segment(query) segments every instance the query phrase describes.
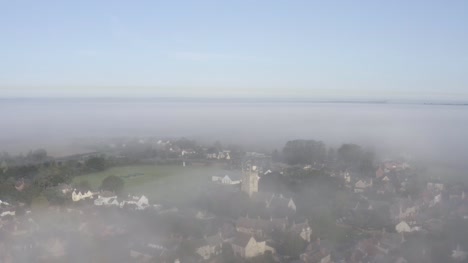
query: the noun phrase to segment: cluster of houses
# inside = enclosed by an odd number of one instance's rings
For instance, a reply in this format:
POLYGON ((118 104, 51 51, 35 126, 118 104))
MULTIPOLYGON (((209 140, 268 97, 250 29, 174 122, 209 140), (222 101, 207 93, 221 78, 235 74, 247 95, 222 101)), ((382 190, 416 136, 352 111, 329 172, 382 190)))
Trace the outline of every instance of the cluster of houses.
POLYGON ((222 151, 211 153, 206 153, 206 158, 209 159, 226 160, 230 160, 231 158, 230 151, 228 150, 224 150, 222 151))
MULTIPOLYGON (((91 237, 104 243, 109 242, 115 249, 115 256, 126 262, 222 262, 223 252, 227 246, 236 257, 246 260, 270 253, 276 262, 292 262, 290 258, 284 257, 279 249, 284 242, 277 233, 286 233, 304 242, 305 247, 293 260, 297 263, 353 263, 378 262, 401 263, 410 262, 402 251, 412 236, 438 233, 447 217, 468 221, 468 199, 462 186, 448 186, 436 179, 426 180, 417 195, 406 195, 407 190, 414 186, 415 181, 410 172, 411 168, 406 162, 386 161, 378 166, 373 176, 363 176, 346 170, 331 173, 330 176, 339 178, 354 200, 349 200, 350 205, 333 222, 337 228, 353 229, 360 235, 342 247, 325 239, 320 239, 321 229, 312 229, 309 220, 297 216, 298 208, 293 197, 280 193, 263 192, 259 190, 260 177, 271 175, 272 171, 252 162, 245 163, 241 172, 230 171, 210 178, 212 186, 222 190, 229 189, 248 198, 249 202, 264 210, 269 215, 262 217, 243 214, 230 217, 214 214, 209 211, 151 203, 146 196, 117 197, 114 193, 104 191, 94 192, 90 191, 82 192, 65 185, 58 186, 62 194, 70 198, 74 205, 67 208, 49 207, 50 214, 69 219, 53 221, 56 231, 42 232, 44 222, 37 219, 35 212, 27 211, 18 216, 18 206, 0 201, 0 262, 12 262, 22 256, 25 262, 31 261, 36 256, 46 262, 63 258, 73 252, 72 246, 76 246, 76 241, 68 240, 70 236, 85 240, 91 237), (182 232, 186 225, 178 221, 183 219, 200 227, 200 233, 194 234, 187 230, 189 234, 161 233, 146 233, 136 230, 139 224, 130 224, 131 220, 122 220, 115 217, 153 217, 169 225, 173 224, 182 232), (448 213, 435 213, 442 209, 448 213), (77 222, 75 226, 66 221, 77 222), (5 240, 14 240, 9 243, 5 240)), ((448 257, 456 263, 467 259, 466 244, 454 242, 448 257)), ((159 140, 156 144, 186 157, 197 153, 192 149, 177 149, 171 142, 159 140)), ((221 151, 205 155, 206 159, 221 160, 230 160, 230 151, 221 151)), ((429 262, 430 257, 423 247, 419 250, 423 262, 429 262)), ((323 164, 306 165, 303 170, 322 169, 323 164)), ((265 158, 263 154, 249 153, 250 158, 265 158)), ((112 262, 121 262, 117 258, 112 262)))
MULTIPOLYGON (((399 251, 403 249, 409 238, 424 237, 428 235, 438 235, 446 225, 447 220, 468 220, 468 200, 465 195, 465 188, 455 185, 448 187, 438 179, 425 178, 417 180, 411 172, 408 164, 404 162, 389 161, 381 164, 377 169, 374 177, 365 177, 345 171, 338 172, 332 175, 342 178, 345 185, 356 197, 355 204, 348 208, 348 212, 336 220, 337 225, 345 227, 351 227, 371 236, 358 241, 352 249, 349 249, 348 257, 342 262, 409 262, 399 251), (448 213, 440 213, 440 211, 448 211, 448 213)), ((451 256, 447 251, 447 257, 457 262, 461 258, 466 259, 466 245, 457 244, 458 240, 452 240, 454 245, 451 256)), ((425 248, 419 251, 422 259, 425 252, 425 248)), ((429 252, 424 260, 430 260, 429 252)))

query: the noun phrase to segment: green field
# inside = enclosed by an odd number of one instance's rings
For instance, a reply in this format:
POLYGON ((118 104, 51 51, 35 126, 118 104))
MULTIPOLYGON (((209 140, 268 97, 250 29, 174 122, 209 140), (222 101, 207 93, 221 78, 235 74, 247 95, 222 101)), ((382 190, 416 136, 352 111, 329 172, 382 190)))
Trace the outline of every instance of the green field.
POLYGON ((167 165, 138 165, 134 166, 113 167, 103 171, 75 177, 73 182, 78 183, 83 180, 87 180, 90 183, 93 190, 98 190, 104 178, 111 175, 119 176, 125 180, 125 192, 136 195, 144 194, 153 202, 157 202, 162 199, 177 203, 181 203, 194 198, 211 179, 211 175, 219 175, 225 173, 220 167, 212 166, 207 167, 203 166, 187 166, 187 167, 167 165), (128 177, 133 174, 139 174, 138 176, 128 177))

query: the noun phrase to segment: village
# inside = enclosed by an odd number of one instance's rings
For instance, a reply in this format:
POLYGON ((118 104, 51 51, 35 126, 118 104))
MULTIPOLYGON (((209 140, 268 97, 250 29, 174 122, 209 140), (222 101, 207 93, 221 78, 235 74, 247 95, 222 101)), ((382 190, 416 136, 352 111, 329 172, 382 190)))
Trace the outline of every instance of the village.
MULTIPOLYGON (((102 262, 244 262, 352 263, 381 262, 397 263, 414 262, 466 262, 468 248, 466 238, 468 222, 468 189, 461 184, 447 184, 440 178, 429 178, 421 176, 411 163, 403 159, 376 161, 371 173, 363 174, 350 167, 334 165, 335 161, 289 163, 268 153, 245 152, 240 159, 237 153, 224 149, 198 151, 192 147, 177 147, 170 141, 157 140, 157 145, 164 148, 171 157, 166 159, 188 169, 202 161, 230 168, 219 174, 204 178, 202 194, 183 205, 176 205, 168 200, 154 200, 145 195, 122 194, 104 189, 78 189, 71 184, 61 183, 49 187, 57 190, 65 205, 49 204, 43 210, 19 202, 0 200, 0 262, 75 262, 70 260, 90 262, 97 258, 102 262)), ((121 151, 108 158, 128 158, 121 151)), ((24 179, 16 183, 17 191, 23 191, 24 179)), ((82 159, 91 158, 92 154, 78 157, 82 159)), ((111 143, 110 148, 119 147, 111 143)), ((128 174, 133 178, 139 174, 128 174)), ((63 158, 55 161, 63 162, 63 158)))

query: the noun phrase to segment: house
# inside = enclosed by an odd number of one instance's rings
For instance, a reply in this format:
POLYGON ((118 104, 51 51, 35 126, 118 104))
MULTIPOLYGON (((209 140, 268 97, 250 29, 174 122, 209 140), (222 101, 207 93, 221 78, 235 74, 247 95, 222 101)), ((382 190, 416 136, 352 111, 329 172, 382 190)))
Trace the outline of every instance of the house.
POLYGON ((165 260, 167 259, 169 252, 168 254, 168 249, 160 245, 150 243, 146 245, 132 245, 130 248, 130 257, 139 261, 137 262, 170 262, 165 260))
POLYGON ((427 185, 427 190, 431 191, 440 192, 444 190, 445 188, 444 184, 440 182, 436 181, 432 182, 428 182, 427 185))
POLYGON ((15 216, 16 212, 17 211, 3 211, 0 213, 0 217, 4 217, 8 215, 13 216, 15 216))
POLYGON ((273 248, 267 246, 265 241, 259 241, 251 235, 244 233, 237 233, 233 240, 231 241, 231 245, 235 255, 244 258, 250 258, 262 255, 267 251, 272 251, 273 253, 273 248))
POLYGON ((279 230, 284 231, 288 224, 287 218, 281 219, 275 219, 271 218, 270 220, 266 220, 258 218, 256 219, 246 217, 242 217, 237 219, 235 224, 236 224, 236 231, 263 238, 267 235, 271 233, 275 230, 279 230))
POLYGON ((220 152, 219 151, 217 158, 218 159, 222 159, 229 160, 231 159, 230 155, 230 151, 228 150, 224 150, 220 152))
POLYGON ((404 220, 409 219, 411 220, 415 218, 415 217, 419 211, 419 207, 415 205, 408 206, 410 205, 405 206, 404 204, 400 204, 399 213, 397 218, 400 220, 404 220))
POLYGON ((113 195, 112 193, 104 192, 103 191, 94 201, 94 205, 99 206, 120 206, 120 204, 117 199, 117 196, 113 195))
POLYGON ((214 214, 208 213, 205 211, 197 211, 195 215, 195 218, 199 220, 210 220, 215 218, 214 214))
POLYGON ((90 191, 87 192, 83 194, 80 192, 76 193, 76 188, 72 193, 72 198, 73 202, 77 202, 88 198, 92 198, 94 194, 90 191))
POLYGON ((59 185, 58 183, 57 189, 65 195, 72 191, 72 187, 70 185, 62 183, 60 183, 59 185))
POLYGON ((347 171, 343 172, 341 174, 346 184, 350 184, 351 182, 351 176, 349 172, 347 171))
POLYGON ((15 188, 16 190, 21 192, 22 191, 23 191, 25 187, 25 183, 23 177, 20 181, 19 179, 15 184, 15 188))
POLYGON ((355 183, 354 188, 354 192, 357 193, 361 193, 365 191, 367 189, 372 187, 373 186, 373 182, 371 178, 368 182, 368 180, 366 180, 362 179, 355 183))
POLYGON ((380 239, 375 246, 381 253, 388 254, 393 251, 399 248, 405 241, 404 237, 402 234, 392 233, 383 233, 383 234, 380 239))
POLYGON ((442 194, 438 194, 434 196, 433 201, 432 199, 429 203, 429 207, 432 207, 441 202, 442 198, 442 194))
POLYGON ((266 200, 266 208, 275 209, 289 209, 295 212, 296 212, 296 206, 292 198, 285 198, 282 194, 278 195, 279 196, 273 194, 270 199, 266 200))
POLYGON ((465 260, 467 258, 468 254, 468 253, 464 251, 461 249, 460 245, 457 245, 456 249, 452 251, 451 258, 456 261, 460 262, 465 260))
POLYGON ((309 242, 311 241, 312 230, 309 225, 307 218, 303 223, 296 224, 295 221, 292 225, 290 229, 293 233, 295 233, 301 237, 304 241, 309 242))
POLYGON ((229 175, 219 176, 212 176, 212 182, 215 182, 224 185, 237 185, 241 183, 242 182, 241 178, 243 178, 239 175, 233 174, 229 175))
POLYGON ((211 258, 211 256, 220 254, 222 252, 222 248, 223 240, 220 234, 216 234, 216 235, 206 237, 198 242, 195 248, 196 253, 206 260, 210 258, 211 258))
POLYGON ((376 178, 380 178, 384 176, 385 172, 384 174, 384 170, 381 165, 380 167, 379 165, 379 167, 376 172, 376 178))
POLYGON ((402 221, 396 225, 395 229, 398 233, 411 232, 412 232, 412 228, 404 221, 402 221))
POLYGON ((128 201, 123 201, 119 204, 121 208, 125 206, 126 205, 131 205, 135 206, 137 210, 143 210, 149 207, 149 202, 147 198, 143 194, 141 197, 135 196, 132 197, 132 200, 128 201))
POLYGON ((318 240, 308 245, 304 253, 303 252, 300 256, 301 261, 305 263, 332 263, 331 256, 331 247, 330 243, 325 241, 321 241, 320 239, 316 239, 318 240))
POLYGON ((290 216, 294 214, 297 209, 296 205, 294 201, 291 197, 286 197, 281 194, 277 195, 272 193, 262 192, 257 192, 252 195, 253 201, 264 205, 268 212, 272 215, 278 217, 290 216))
POLYGON ((218 157, 217 153, 207 153, 206 156, 207 159, 217 159, 217 155, 218 157))
POLYGON ((198 153, 194 150, 190 149, 185 150, 185 149, 181 151, 181 156, 188 156, 197 154, 198 153))

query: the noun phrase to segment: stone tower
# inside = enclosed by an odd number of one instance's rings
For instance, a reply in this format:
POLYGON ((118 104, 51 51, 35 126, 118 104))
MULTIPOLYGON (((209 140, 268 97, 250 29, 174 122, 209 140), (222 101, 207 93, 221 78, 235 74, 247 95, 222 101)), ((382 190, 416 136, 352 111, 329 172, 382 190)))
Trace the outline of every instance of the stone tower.
POLYGON ((258 169, 257 167, 253 165, 248 164, 243 167, 243 169, 244 177, 243 175, 241 190, 245 192, 250 196, 254 193, 258 192, 258 182, 260 178, 258 174, 258 169))

